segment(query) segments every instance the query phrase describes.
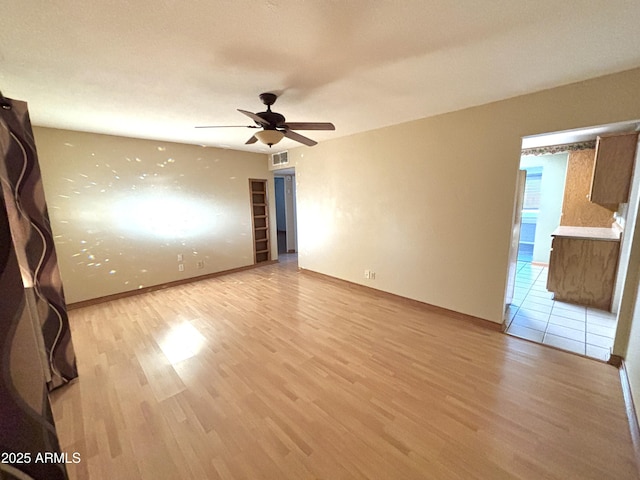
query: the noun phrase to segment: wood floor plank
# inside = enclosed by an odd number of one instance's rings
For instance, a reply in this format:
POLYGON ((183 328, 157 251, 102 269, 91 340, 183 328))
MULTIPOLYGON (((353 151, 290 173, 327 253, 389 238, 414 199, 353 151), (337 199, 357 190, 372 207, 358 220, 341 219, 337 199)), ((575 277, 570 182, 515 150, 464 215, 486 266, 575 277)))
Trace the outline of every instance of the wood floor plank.
POLYGON ((82 463, 68 466, 71 479, 141 478, 146 479, 426 479, 567 479, 638 478, 618 373, 609 365, 521 340, 399 299, 299 272, 294 260, 73 310, 69 313, 80 375, 78 380, 52 394, 52 406, 63 451, 81 453, 82 463))

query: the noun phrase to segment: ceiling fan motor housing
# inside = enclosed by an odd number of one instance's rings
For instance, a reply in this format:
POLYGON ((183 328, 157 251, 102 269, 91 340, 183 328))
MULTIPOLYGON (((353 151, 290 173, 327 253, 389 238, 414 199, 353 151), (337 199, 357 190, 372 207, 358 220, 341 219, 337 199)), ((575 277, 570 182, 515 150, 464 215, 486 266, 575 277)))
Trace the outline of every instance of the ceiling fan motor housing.
POLYGON ((278 126, 285 123, 285 117, 279 113, 273 112, 270 109, 264 112, 259 112, 256 114, 267 122, 268 122, 268 125, 262 125, 257 122, 256 123, 266 129, 274 129, 278 126))
POLYGON ((277 98, 276 94, 267 92, 259 95, 260 98, 263 104, 267 105, 267 111, 255 113, 260 117, 268 123, 268 125, 262 125, 256 121, 256 123, 266 129, 274 130, 278 126, 285 123, 285 117, 277 112, 272 112, 271 107, 275 102, 277 98))
POLYGON ((274 104, 277 98, 277 94, 266 92, 268 93, 261 93, 259 96, 263 104, 270 106, 274 104))

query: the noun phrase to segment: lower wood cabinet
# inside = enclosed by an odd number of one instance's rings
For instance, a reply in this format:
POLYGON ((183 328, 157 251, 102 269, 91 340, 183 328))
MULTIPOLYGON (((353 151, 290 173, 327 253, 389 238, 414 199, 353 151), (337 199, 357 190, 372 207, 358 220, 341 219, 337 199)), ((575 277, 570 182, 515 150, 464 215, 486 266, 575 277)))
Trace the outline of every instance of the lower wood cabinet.
POLYGON ((547 284, 547 289, 554 293, 554 299, 593 307, 604 310, 610 311, 611 307, 618 261, 620 245, 619 241, 561 237, 553 237, 547 284))

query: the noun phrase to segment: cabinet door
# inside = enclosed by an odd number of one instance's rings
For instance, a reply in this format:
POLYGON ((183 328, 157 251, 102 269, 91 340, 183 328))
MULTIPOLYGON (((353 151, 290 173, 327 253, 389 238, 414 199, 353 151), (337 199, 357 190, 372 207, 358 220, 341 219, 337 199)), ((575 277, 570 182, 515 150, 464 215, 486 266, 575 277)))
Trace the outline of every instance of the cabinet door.
POLYGON ((555 293, 555 299, 560 300, 579 303, 581 296, 581 291, 583 279, 583 268, 582 259, 586 247, 585 244, 586 240, 560 237, 554 237, 553 239, 547 284, 547 289, 555 293))
POLYGON ((619 248, 619 242, 611 241, 556 237, 553 241, 547 284, 547 289, 553 292, 556 300, 569 302, 610 311, 618 260, 619 248))
POLYGON ((596 159, 593 172, 591 188, 590 200, 601 205, 615 205, 628 202, 631 179, 635 157, 636 148, 638 140, 638 132, 599 137, 596 148, 596 159))
POLYGON ((586 247, 585 255, 583 259, 584 265, 584 276, 582 290, 583 303, 600 309, 610 311, 617 268, 619 249, 619 242, 607 241, 599 241, 593 240, 587 242, 586 247))
POLYGON ((589 201, 589 195, 591 187, 595 161, 595 148, 569 152, 568 159, 560 225, 567 226, 601 227, 609 228, 613 222, 613 216, 612 211, 598 204, 589 201))

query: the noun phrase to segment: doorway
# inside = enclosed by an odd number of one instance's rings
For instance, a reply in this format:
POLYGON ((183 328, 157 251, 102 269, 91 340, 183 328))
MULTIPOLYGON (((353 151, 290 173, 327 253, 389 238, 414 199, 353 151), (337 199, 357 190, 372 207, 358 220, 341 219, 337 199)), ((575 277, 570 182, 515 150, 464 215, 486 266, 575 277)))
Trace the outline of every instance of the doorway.
POLYGON ((276 208, 277 241, 277 251, 279 256, 287 252, 286 241, 286 217, 285 196, 284 177, 274 177, 276 208))
POLYGON ((293 254, 297 253, 296 185, 294 168, 289 168, 274 171, 274 179, 276 207, 277 243, 279 256, 293 254))
MULTIPOLYGON (((595 136, 620 131, 634 131, 636 122, 622 124, 608 125, 580 131, 562 132, 523 139, 523 149, 519 167, 526 171, 527 181, 521 210, 520 237, 515 278, 509 280, 516 286, 506 310, 505 321, 506 333, 515 336, 607 362, 612 352, 617 326, 617 312, 620 299, 614 294, 611 312, 579 304, 560 301, 547 289, 550 255, 552 248, 552 233, 561 225, 575 225, 568 218, 568 197, 574 195, 576 168, 584 163, 584 156, 595 156, 595 136)), ((616 223, 624 225, 625 220, 630 217, 628 205, 624 204, 615 212, 609 212, 609 225, 616 223)), ((616 292, 620 293, 629 256, 620 255, 616 292)), ((578 176, 589 181, 585 188, 590 188, 593 164, 583 166, 584 172, 577 172, 578 176)), ((638 204, 638 188, 630 196, 630 204, 638 204)), ((586 193, 580 193, 579 197, 585 202, 586 193)), ((604 225, 593 225, 600 229, 604 225)), ((628 221, 635 222, 635 218, 628 221)))

